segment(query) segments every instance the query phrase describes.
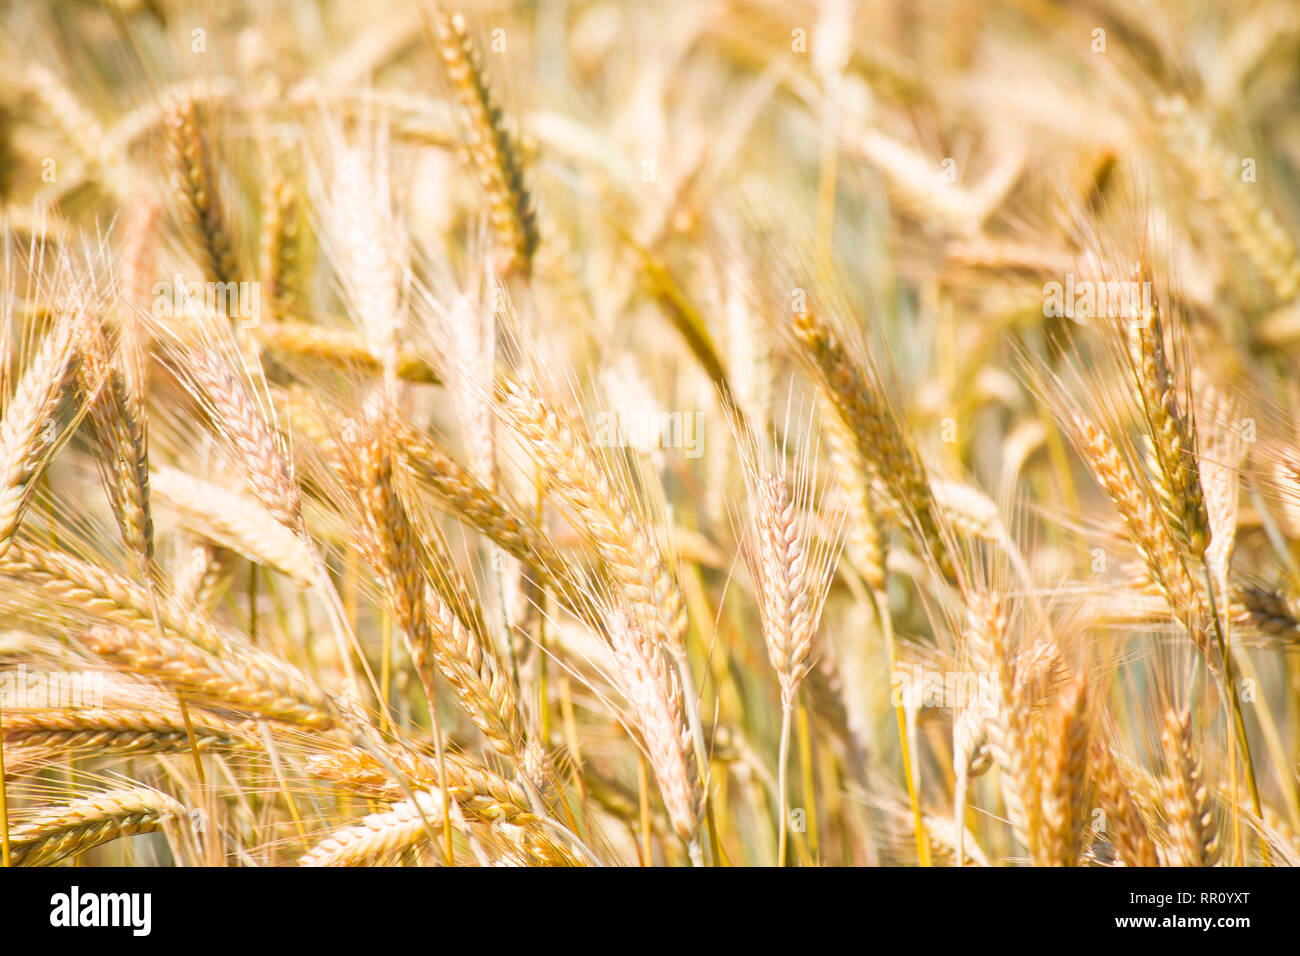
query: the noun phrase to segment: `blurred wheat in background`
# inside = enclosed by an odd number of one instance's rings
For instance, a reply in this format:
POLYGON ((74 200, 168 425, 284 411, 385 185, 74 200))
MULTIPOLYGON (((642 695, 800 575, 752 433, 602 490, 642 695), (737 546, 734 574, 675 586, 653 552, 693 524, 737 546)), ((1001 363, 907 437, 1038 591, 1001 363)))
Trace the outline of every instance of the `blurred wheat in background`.
POLYGON ((0 293, 0 847, 5 865, 1286 865, 1300 860, 1300 254, 1300 8, 1288 0, 861 0, 422 0, 408 3, 26 0, 0 11, 0 193, 4 222, 0 293))

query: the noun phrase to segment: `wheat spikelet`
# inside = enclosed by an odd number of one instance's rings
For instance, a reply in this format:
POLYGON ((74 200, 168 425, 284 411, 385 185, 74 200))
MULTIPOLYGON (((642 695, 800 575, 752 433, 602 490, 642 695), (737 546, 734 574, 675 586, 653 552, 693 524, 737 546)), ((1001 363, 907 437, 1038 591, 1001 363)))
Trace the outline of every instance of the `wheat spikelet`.
POLYGON ((175 605, 193 608, 199 618, 210 617, 224 595, 229 589, 235 571, 236 557, 234 551, 206 542, 196 544, 191 548, 174 585, 175 605))
POLYGON ((616 679, 625 695, 646 749, 648 761, 653 769, 675 830, 682 839, 689 842, 695 838, 698 823, 699 803, 691 761, 690 733, 683 718, 681 691, 675 673, 665 660, 659 646, 630 615, 615 611, 608 623, 608 632, 616 667, 616 679))
MULTIPOLYGON (((1198 468, 1196 439, 1191 418, 1179 405, 1177 381, 1166 352, 1165 336, 1159 308, 1155 306, 1143 322, 1129 322, 1125 328, 1139 402, 1148 426, 1146 441, 1153 485, 1171 531, 1196 560, 1203 560, 1210 537, 1209 521, 1198 468)), ((1139 265, 1136 276, 1149 287, 1152 282, 1149 266, 1139 265)))
MULTIPOLYGON (((280 321, 262 321, 254 330, 256 337, 273 353, 302 362, 317 363, 351 372, 358 370, 382 374, 384 359, 365 338, 352 331, 285 319, 280 321)), ((441 379, 436 369, 418 354, 406 349, 399 349, 396 354, 395 373, 399 379, 416 384, 441 384, 441 379)))
POLYGON ((1237 589, 1232 609, 1234 622, 1248 626, 1257 632, 1290 644, 1300 641, 1300 601, 1290 592, 1255 587, 1237 589))
POLYGON ((1096 480, 1111 500, 1143 557, 1148 570, 1165 595, 1174 618, 1185 626, 1192 640, 1213 665, 1215 660, 1206 629, 1209 619, 1201 591, 1194 585, 1182 555, 1160 515, 1140 486, 1129 467, 1109 437, 1092 422, 1081 415, 1076 415, 1074 421, 1083 454, 1096 480))
POLYGON ((57 124, 71 146, 75 146, 89 165, 96 166, 105 160, 107 154, 104 147, 105 131, 94 115, 83 105, 72 91, 48 68, 39 64, 33 64, 28 68, 22 82, 41 102, 48 114, 57 124))
MULTIPOLYGON (((520 844, 531 858, 542 865, 579 865, 579 861, 542 826, 537 816, 528 809, 528 798, 523 788, 449 750, 443 755, 446 768, 445 789, 470 821, 488 824, 508 824, 521 832, 520 844)), ((375 757, 363 751, 349 750, 313 756, 307 760, 307 772, 374 799, 400 802, 405 792, 375 757)), ((418 790, 439 789, 442 778, 434 761, 407 751, 391 751, 385 756, 418 790)))
POLYGON ((1267 282, 1274 296, 1282 302, 1292 301, 1300 289, 1300 258, 1294 242, 1272 211, 1261 202, 1243 180, 1239 163, 1211 139, 1211 132, 1204 120, 1193 112, 1183 98, 1172 98, 1159 104, 1170 150, 1209 202, 1222 227, 1267 282))
POLYGON ((888 537, 880 515, 879 502, 873 501, 874 493, 866 477, 869 473, 854 442, 853 436, 823 393, 822 400, 821 431, 827 442, 829 459, 841 506, 846 513, 845 530, 845 550, 850 561, 871 588, 878 593, 885 589, 887 580, 888 537))
POLYGON ((385 442, 376 436, 358 452, 356 485, 363 501, 363 510, 376 565, 383 574, 395 617, 405 632, 412 657, 432 701, 434 668, 449 682, 467 713, 499 752, 515 757, 523 771, 534 777, 540 769, 540 754, 527 740, 511 680, 482 624, 467 586, 454 572, 451 556, 434 536, 418 539, 395 488, 391 457, 385 442), (426 585, 423 568, 430 558, 436 569, 437 588, 426 585))
POLYGON ((757 504, 760 525, 759 548, 761 556, 764 629, 769 655, 780 679, 783 700, 788 707, 809 667, 815 622, 809 583, 806 551, 797 523, 795 509, 782 478, 776 475, 767 474, 759 477, 757 484, 757 504))
MULTIPOLYGON (((306 305, 303 284, 303 244, 299 195, 295 185, 285 172, 280 161, 266 179, 262 197, 262 225, 259 244, 259 273, 264 292, 276 317, 298 313, 306 305)), ((265 335, 264 329, 258 334, 265 335)))
POLYGON ((405 236, 393 211, 386 166, 386 153, 382 128, 360 146, 332 136, 333 170, 326 200, 329 228, 328 247, 336 264, 350 310, 356 317, 371 351, 378 356, 386 383, 395 380, 402 310, 402 271, 405 260, 405 236))
POLYGON ((832 402, 856 441, 859 453, 874 479, 878 477, 889 490, 899 508, 913 516, 920 539, 929 547, 945 573, 951 574, 953 567, 946 543, 940 531, 931 489, 922 463, 877 386, 851 357, 829 325, 811 309, 794 313, 792 331, 832 402))
POLYGON ((945 178, 939 165, 911 148, 875 130, 869 130, 851 144, 861 156, 887 179, 894 200, 911 216, 921 221, 939 223, 947 230, 960 235, 974 233, 987 215, 989 204, 978 196, 945 178))
POLYGON ((430 589, 425 593, 434 632, 434 656, 444 677, 453 688, 463 708, 498 751, 513 756, 529 779, 538 779, 544 759, 535 741, 530 741, 523 724, 510 675, 491 642, 483 636, 475 636, 448 603, 430 589))
POLYGON ((165 600, 155 604, 148 589, 112 571, 65 552, 19 540, 0 561, 0 570, 12 579, 26 584, 46 598, 54 597, 72 607, 127 626, 147 629, 156 625, 155 608, 160 616, 162 626, 208 652, 220 655, 224 646, 231 644, 229 637, 203 618, 186 612, 187 605, 165 600))
POLYGON ((439 497, 453 514, 473 527, 549 582, 563 562, 540 528, 525 517, 523 509, 509 498, 503 489, 493 489, 482 482, 431 437, 409 429, 399 429, 395 437, 395 446, 410 471, 439 497))
MULTIPOLYGON (((83 350, 83 357, 78 369, 83 398, 94 427, 95 446, 100 473, 124 541, 135 554, 146 576, 153 576, 155 546, 149 471, 148 442, 143 402, 139 388, 132 389, 128 374, 109 358, 101 330, 92 323, 87 336, 92 340, 83 350)), ((134 379, 141 374, 137 366, 134 379)))
POLYGON ((777 462, 769 463, 752 437, 742 442, 742 462, 752 516, 748 557, 760 598, 759 606, 767 652, 780 682, 783 708, 792 707, 799 686, 812 664, 813 642, 838 554, 841 514, 823 514, 824 538, 816 530, 818 498, 812 459, 817 450, 809 442, 795 452, 793 466, 787 464, 783 451, 774 453, 777 462))
POLYGON ((966 638, 972 662, 980 672, 996 676, 999 695, 995 714, 987 720, 985 725, 991 757, 999 769, 1001 789, 1009 821, 1019 840, 1032 853, 1036 846, 1035 836, 1039 829, 1039 782, 1033 767, 1035 749, 1029 711, 1018 691, 1016 654, 1010 643, 1008 610, 1004 599, 993 593, 977 592, 968 599, 966 638))

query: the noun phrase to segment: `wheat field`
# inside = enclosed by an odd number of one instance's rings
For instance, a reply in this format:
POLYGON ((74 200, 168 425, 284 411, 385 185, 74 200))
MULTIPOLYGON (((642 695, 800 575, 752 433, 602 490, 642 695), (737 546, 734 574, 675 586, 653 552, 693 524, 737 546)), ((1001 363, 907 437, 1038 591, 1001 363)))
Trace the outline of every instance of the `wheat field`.
POLYGON ((0 849, 4 866, 1279 866, 1300 862, 1300 253, 1300 8, 1288 0, 652 0, 448 0, 357 4, 332 0, 21 0, 0 9, 0 849))

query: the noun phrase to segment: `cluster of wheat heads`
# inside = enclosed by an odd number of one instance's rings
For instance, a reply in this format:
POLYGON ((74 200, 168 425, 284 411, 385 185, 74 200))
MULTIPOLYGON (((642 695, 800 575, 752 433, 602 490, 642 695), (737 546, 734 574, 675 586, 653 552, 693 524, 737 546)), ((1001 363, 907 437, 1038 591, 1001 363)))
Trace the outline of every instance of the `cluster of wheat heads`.
POLYGON ((1300 400, 1293 378, 1300 339, 1300 12, 1288 0, 1051 3, 1025 0, 717 0, 406 3, 57 2, 8 4, 0 15, 0 198, 4 215, 0 352, 0 844, 5 865, 1284 865, 1300 856, 1300 400))

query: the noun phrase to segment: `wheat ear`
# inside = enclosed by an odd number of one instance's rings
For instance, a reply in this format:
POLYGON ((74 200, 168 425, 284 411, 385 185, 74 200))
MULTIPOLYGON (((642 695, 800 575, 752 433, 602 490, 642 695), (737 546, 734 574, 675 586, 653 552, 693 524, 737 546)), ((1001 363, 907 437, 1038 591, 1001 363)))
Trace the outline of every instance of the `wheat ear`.
POLYGON ((503 254, 498 270, 504 274, 515 268, 528 275, 539 244, 539 234, 533 202, 525 184, 521 153, 496 101, 477 50, 470 36, 463 16, 458 13, 449 15, 439 10, 435 12, 434 39, 460 102, 469 118, 469 154, 475 171, 489 203, 491 225, 503 254))
POLYGON ((1165 773, 1161 781, 1169 838, 1168 852, 1172 864, 1186 866, 1213 866, 1219 861, 1220 841, 1214 819, 1212 795, 1204 779, 1201 761, 1196 751, 1189 712, 1170 709, 1166 711, 1161 740, 1165 761, 1165 773))
POLYGON ((1046 754, 1041 766, 1042 811, 1040 817, 1040 835, 1036 842, 1041 866, 1075 866, 1082 850, 1088 743, 1087 682, 1081 673, 1062 693, 1056 704, 1049 730, 1046 754))
POLYGON ((856 442, 858 451, 872 478, 889 490, 896 506, 911 517, 920 540, 929 548, 944 574, 952 576, 954 569, 924 466, 897 416, 889 406, 882 387, 852 357, 830 325, 810 308, 795 313, 791 330, 804 356, 856 442))
POLYGON ((315 556, 302 538, 274 519, 258 501, 167 466, 161 466, 151 473, 151 484, 157 497, 177 512, 188 526, 233 548, 249 558, 274 567, 304 587, 310 587, 318 576, 315 556))
POLYGON ((98 792, 68 804, 42 808, 11 832, 12 865, 23 866, 50 865, 69 856, 122 837, 156 830, 169 821, 185 814, 185 808, 173 798, 150 788, 139 787, 98 792))
MULTIPOLYGON (((579 865, 580 861, 549 833, 538 816, 528 809, 529 797, 523 788, 458 754, 448 751, 444 755, 446 789, 470 822, 508 825, 518 830, 520 847, 536 862, 546 865, 579 865)), ((403 788, 377 759, 364 751, 352 749, 308 758, 306 770, 314 776, 330 780, 351 791, 377 800, 400 801, 404 795, 403 788)), ((435 761, 407 751, 390 751, 386 757, 419 790, 437 790, 443 780, 435 761)))
POLYGON ((335 725, 338 711, 323 692, 251 649, 219 658, 184 642, 144 630, 122 627, 95 627, 80 635, 80 642, 92 652, 123 669, 156 678, 195 699, 224 709, 258 715, 322 731, 335 725))
POLYGON ((607 628, 616 666, 616 676, 645 745, 647 758, 659 783, 670 818, 679 837, 694 847, 697 839, 699 808, 699 798, 691 765, 690 731, 683 718, 681 688, 674 671, 665 660, 659 643, 629 614, 614 612, 608 621, 607 628))
POLYGON ((132 386, 133 376, 109 357, 107 343, 96 319, 86 323, 85 335, 90 341, 83 349, 79 371, 82 393, 94 431, 94 446, 103 483, 124 542, 131 549, 147 579, 154 576, 154 530, 149 476, 147 427, 142 392, 132 386))
POLYGON ((198 97, 186 97, 170 105, 166 114, 165 123, 173 161, 172 183, 182 202, 184 220, 202 251, 203 263, 209 279, 221 283, 234 282, 238 272, 234 245, 219 190, 217 165, 204 126, 206 111, 198 97))
POLYGON ((36 355, 23 374, 0 419, 0 556, 4 555, 11 545, 26 508, 33 482, 45 467, 54 449, 53 417, 71 382, 75 361, 71 322, 59 320, 48 333, 36 355))
POLYGON ((252 492, 281 524, 295 532, 302 531, 301 495, 293 476, 291 459, 280 435, 272 429, 227 365, 215 351, 204 347, 188 351, 185 369, 202 390, 202 395, 220 421, 222 434, 228 438, 238 460, 243 464, 246 477, 252 492))
MULTIPOLYGON (((76 609, 122 625, 147 629, 155 625, 155 604, 148 589, 123 576, 59 550, 22 540, 15 543, 0 561, 0 570, 12 579, 24 582, 46 598, 54 598, 76 609)), ((232 642, 231 636, 178 602, 164 600, 157 603, 157 614, 164 628, 208 652, 220 656, 232 642)))
MULTIPOLYGON (((87 713, 63 712, 32 712, 7 714, 4 723, 4 741, 17 748, 18 765, 24 753, 47 760, 51 754, 93 754, 97 756, 177 753, 189 751, 191 744, 185 723, 179 713, 146 708, 110 707, 87 713)), ((201 750, 245 749, 255 746, 254 740, 237 725, 210 714, 200 712, 192 715, 195 742, 201 750)))
POLYGON ((414 663, 432 702, 434 672, 439 672, 449 682, 467 713, 497 750, 516 759, 522 771, 534 778, 540 770, 540 755, 527 743, 512 682, 485 631, 467 586, 455 574, 451 556, 436 538, 419 539, 395 487, 391 456, 384 441, 376 436, 357 452, 357 484, 374 561, 383 576, 396 619, 403 628, 414 663), (423 568, 429 559, 438 569, 434 577, 443 587, 428 587, 423 568))
POLYGON ((1158 865, 1156 849, 1138 804, 1109 745, 1104 740, 1094 739, 1091 746, 1097 805, 1103 810, 1107 837, 1118 860, 1126 866, 1151 867, 1158 865))

